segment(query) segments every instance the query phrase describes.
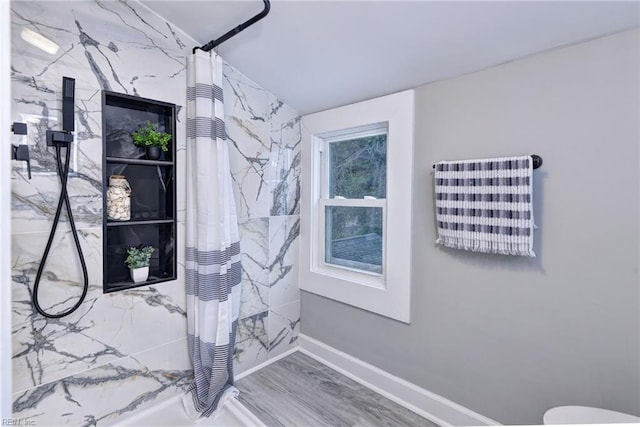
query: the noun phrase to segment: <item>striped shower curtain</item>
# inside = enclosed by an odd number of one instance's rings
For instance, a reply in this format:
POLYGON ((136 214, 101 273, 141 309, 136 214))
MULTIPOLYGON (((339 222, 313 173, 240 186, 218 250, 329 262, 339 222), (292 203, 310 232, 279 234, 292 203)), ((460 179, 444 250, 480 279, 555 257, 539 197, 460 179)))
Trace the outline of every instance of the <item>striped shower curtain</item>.
POLYGON ((222 60, 216 54, 197 50, 195 54, 188 56, 187 63, 186 231, 186 275, 188 347, 194 370, 194 379, 188 394, 183 401, 187 412, 193 419, 200 416, 209 417, 230 396, 238 393, 233 384, 232 360, 237 322, 239 313, 241 269, 238 226, 230 172, 228 148, 224 120, 222 81, 222 60))

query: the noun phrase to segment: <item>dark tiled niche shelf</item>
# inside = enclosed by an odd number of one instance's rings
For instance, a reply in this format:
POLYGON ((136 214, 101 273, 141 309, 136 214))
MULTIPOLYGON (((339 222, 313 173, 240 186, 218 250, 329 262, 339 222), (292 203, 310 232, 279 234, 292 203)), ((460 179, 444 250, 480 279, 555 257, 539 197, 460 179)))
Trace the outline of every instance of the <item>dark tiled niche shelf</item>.
POLYGON ((176 279, 177 264, 176 257, 176 188, 175 105, 167 103, 103 90, 102 101, 103 135, 103 292, 107 293, 176 279), (124 175, 131 188, 131 219, 127 221, 109 220, 107 216, 107 192, 110 175, 124 175), (145 124, 148 119, 161 130, 172 135, 168 152, 163 152, 158 160, 145 159, 145 150, 134 145, 131 134, 141 125, 145 124), (147 281, 135 284, 131 279, 128 267, 124 264, 128 247, 141 245, 154 247, 147 281))

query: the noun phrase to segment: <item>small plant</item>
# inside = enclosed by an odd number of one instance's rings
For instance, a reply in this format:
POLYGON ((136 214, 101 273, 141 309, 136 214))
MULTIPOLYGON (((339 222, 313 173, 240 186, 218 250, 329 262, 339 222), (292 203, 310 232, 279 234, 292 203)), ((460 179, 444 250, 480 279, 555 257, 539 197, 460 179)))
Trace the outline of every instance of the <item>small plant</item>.
POLYGON ((150 147, 157 146, 164 152, 168 151, 168 144, 171 139, 171 135, 167 133, 158 131, 156 126, 148 120, 147 121, 145 126, 139 125, 139 129, 133 132, 132 135, 134 145, 141 147, 150 147))
POLYGON ((127 249, 128 256, 125 261, 125 263, 129 268, 134 269, 138 268, 147 267, 150 265, 150 259, 155 249, 150 246, 143 247, 141 244, 137 247, 131 247, 127 249))

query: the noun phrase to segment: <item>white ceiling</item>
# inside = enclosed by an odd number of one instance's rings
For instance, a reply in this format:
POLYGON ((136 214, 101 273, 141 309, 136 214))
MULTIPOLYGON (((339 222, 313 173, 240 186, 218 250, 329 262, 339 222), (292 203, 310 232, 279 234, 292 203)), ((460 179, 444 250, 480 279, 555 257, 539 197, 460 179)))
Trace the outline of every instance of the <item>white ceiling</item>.
MULTIPOLYGON (((458 76, 556 47, 586 40, 640 26, 640 2, 592 1, 540 1, 532 2, 510 1, 383 1, 273 0, 270 15, 221 45, 217 51, 230 64, 303 114, 322 110, 395 92, 434 81, 458 76)), ((144 4, 203 44, 219 36, 262 10, 262 2, 258 0, 236 1, 166 1, 144 0, 144 4)))

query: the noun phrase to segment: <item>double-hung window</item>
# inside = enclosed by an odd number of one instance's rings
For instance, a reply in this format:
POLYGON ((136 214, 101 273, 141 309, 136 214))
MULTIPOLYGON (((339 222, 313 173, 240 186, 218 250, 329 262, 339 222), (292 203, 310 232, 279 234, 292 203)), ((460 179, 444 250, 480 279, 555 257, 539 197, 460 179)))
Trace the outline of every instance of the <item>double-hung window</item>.
POLYGON ((384 287, 386 220, 386 181, 387 135, 388 123, 384 122, 317 136, 316 141, 316 155, 321 163, 319 173, 320 195, 317 207, 318 226, 316 230, 317 234, 318 254, 316 258, 316 270, 323 270, 326 274, 342 276, 366 285, 384 287))
POLYGON ((411 205, 413 148, 413 90, 399 93, 302 117, 303 140, 302 159, 300 289, 333 299, 405 322, 409 321, 410 291, 411 205))

